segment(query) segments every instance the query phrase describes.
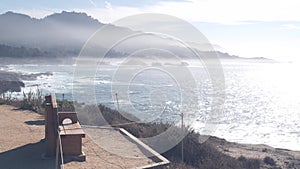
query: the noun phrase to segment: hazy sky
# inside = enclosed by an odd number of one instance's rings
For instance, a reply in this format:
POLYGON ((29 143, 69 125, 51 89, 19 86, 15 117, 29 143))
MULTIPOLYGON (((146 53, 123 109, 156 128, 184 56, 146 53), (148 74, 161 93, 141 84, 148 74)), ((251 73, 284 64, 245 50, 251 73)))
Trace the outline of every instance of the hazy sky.
POLYGON ((224 48, 226 52, 244 57, 266 57, 279 60, 294 61, 300 62, 300 1, 298 0, 185 0, 108 0, 106 1, 100 0, 28 0, 24 1, 20 0, 1 0, 0 5, 0 12, 13 11, 27 14, 33 17, 40 18, 55 12, 61 12, 62 10, 71 11, 78 11, 85 12, 95 18, 104 23, 108 23, 129 15, 143 13, 160 13, 172 15, 188 21, 198 28, 209 40, 212 44, 217 44, 224 48))

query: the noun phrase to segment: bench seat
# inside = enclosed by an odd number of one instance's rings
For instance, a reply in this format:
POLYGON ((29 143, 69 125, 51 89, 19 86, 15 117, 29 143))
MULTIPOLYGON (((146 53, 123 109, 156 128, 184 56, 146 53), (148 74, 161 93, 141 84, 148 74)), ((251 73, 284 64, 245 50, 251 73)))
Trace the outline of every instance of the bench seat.
POLYGON ((63 137, 68 135, 72 135, 76 136, 75 135, 79 136, 83 138, 85 137, 85 134, 79 123, 77 122, 78 123, 70 124, 64 124, 59 126, 59 127, 60 132, 59 133, 61 137, 63 137))

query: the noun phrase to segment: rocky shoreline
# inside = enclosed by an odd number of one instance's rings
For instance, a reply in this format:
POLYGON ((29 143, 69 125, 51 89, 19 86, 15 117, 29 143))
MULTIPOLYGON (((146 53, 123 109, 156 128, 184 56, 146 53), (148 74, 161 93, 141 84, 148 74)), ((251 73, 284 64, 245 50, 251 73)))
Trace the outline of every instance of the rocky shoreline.
POLYGON ((25 74, 13 72, 9 72, 1 70, 0 71, 0 94, 2 94, 8 92, 20 92, 21 90, 21 88, 25 87, 23 80, 30 81, 36 80, 38 76, 50 76, 54 75, 50 72, 40 73, 25 74))

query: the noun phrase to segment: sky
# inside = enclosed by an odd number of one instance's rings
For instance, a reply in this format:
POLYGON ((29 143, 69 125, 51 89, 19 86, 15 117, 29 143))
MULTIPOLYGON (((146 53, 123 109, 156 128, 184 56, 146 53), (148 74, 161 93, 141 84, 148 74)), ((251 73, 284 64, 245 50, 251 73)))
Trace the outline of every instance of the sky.
POLYGON ((70 11, 84 12, 104 23, 110 23, 127 16, 145 13, 159 13, 171 15, 187 21, 199 29, 208 39, 212 44, 216 44, 222 47, 225 52, 243 57, 265 57, 282 61, 287 61, 300 62, 300 1, 298 0, 125 0, 45 0, 0 0, 0 13, 4 13, 8 11, 12 11, 26 14, 36 18, 42 18, 55 12, 70 11))

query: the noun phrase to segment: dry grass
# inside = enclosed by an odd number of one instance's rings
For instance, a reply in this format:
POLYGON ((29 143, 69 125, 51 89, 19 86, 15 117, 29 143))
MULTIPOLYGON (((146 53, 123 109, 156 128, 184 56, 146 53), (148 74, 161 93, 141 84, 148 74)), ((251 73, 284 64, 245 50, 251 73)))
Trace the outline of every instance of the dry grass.
MULTIPOLYGON (((191 130, 190 130, 184 140, 184 154, 185 158, 182 164, 181 159, 181 145, 179 144, 163 154, 166 157, 171 161, 171 168, 177 169, 181 168, 190 169, 215 169, 219 168, 226 169, 259 169, 262 161, 255 159, 249 159, 244 157, 234 158, 219 151, 211 145, 206 143, 200 144, 198 140, 199 134, 191 130)), ((99 105, 98 107, 75 103, 82 113, 78 114, 82 124, 93 125, 98 125, 105 124, 104 122, 99 120, 97 112, 100 110, 105 119, 110 125, 122 127, 137 137, 143 138, 157 135, 167 130, 170 126, 170 124, 156 123, 136 123, 124 117, 117 111, 109 108, 103 105, 99 105)), ((44 106, 42 93, 31 93, 25 94, 23 100, 18 100, 7 95, 0 98, 0 103, 12 105, 20 107, 22 109, 26 109, 35 111, 41 113, 44 106)), ((65 111, 75 111, 74 103, 65 100, 63 101, 58 100, 58 107, 63 109, 65 111)), ((134 118, 131 114, 131 119, 134 118)))
POLYGON ((13 97, 13 93, 9 92, 1 94, 0 99, 0 104, 13 105, 11 106, 19 107, 19 109, 24 110, 29 110, 42 114, 44 113, 44 98, 43 94, 41 90, 37 89, 35 92, 31 91, 30 91, 27 93, 23 92, 23 97, 22 99, 18 99, 15 97, 13 97))

